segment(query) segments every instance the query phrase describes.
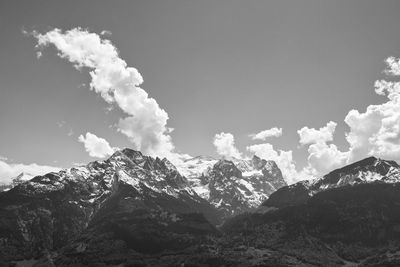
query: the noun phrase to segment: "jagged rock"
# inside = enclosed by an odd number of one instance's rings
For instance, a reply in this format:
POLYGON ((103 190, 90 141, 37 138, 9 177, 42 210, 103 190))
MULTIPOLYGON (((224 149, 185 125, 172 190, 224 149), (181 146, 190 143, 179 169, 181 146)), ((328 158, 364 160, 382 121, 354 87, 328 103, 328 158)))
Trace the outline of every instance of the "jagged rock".
POLYGON ((8 191, 0 194, 0 258, 10 261, 44 257, 51 251, 56 251, 73 241, 86 231, 92 231, 96 232, 103 227, 112 227, 108 230, 113 234, 121 224, 136 221, 137 225, 135 229, 144 229, 153 225, 153 229, 157 229, 162 233, 166 228, 172 236, 179 238, 193 238, 194 234, 204 235, 217 232, 209 222, 216 224, 220 222, 220 216, 213 206, 196 194, 189 186, 188 182, 168 160, 144 156, 140 152, 128 149, 115 152, 108 160, 93 162, 85 166, 76 167, 58 172, 36 177, 20 184, 8 191), (171 220, 159 220, 164 216, 172 218, 171 220), (100 228, 93 226, 101 220, 100 228), (159 225, 163 221, 168 225, 159 225))
POLYGON ((379 159, 373 157, 369 157, 341 168, 337 169, 318 179, 307 181, 302 181, 287 187, 283 187, 273 194, 262 204, 265 206, 280 207, 305 203, 312 195, 325 190, 347 186, 369 183, 396 183, 400 182, 400 167, 396 162, 379 159))
POLYGON ((201 196, 206 199, 219 210, 223 212, 225 218, 247 211, 254 210, 275 191, 281 187, 287 185, 280 170, 274 161, 268 161, 253 155, 253 159, 234 159, 228 160, 224 159, 218 160, 208 157, 197 157, 186 161, 186 165, 180 168, 183 173, 189 174, 188 179, 191 184, 193 189, 201 196))

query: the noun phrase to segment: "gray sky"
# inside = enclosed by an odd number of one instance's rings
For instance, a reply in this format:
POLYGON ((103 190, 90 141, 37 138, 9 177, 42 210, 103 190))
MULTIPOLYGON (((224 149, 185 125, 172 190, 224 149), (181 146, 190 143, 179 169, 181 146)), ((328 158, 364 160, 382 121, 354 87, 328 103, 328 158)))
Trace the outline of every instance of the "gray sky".
POLYGON ((343 119, 352 108, 364 112, 368 105, 384 103, 387 99, 374 93, 374 81, 383 78, 384 61, 387 57, 400 55, 399 15, 400 1, 231 1, 97 1, 34 1, 2 0, 0 4, 0 30, 1 38, 0 61, 0 155, 8 158, 9 163, 34 163, 65 167, 71 166, 75 162, 87 162, 92 160, 78 139, 78 135, 90 132, 106 139, 113 147, 131 147, 129 140, 114 127, 123 113, 116 108, 108 113, 106 103, 99 95, 88 89, 90 81, 87 71, 77 71, 68 61, 59 58, 54 49, 47 49, 41 58, 36 59, 35 40, 22 34, 22 30, 45 32, 57 28, 64 30, 81 27, 97 33, 106 30, 113 34, 108 37, 118 49, 121 57, 143 75, 144 82, 141 86, 169 115, 168 126, 176 129, 170 134, 177 151, 194 155, 216 155, 213 139, 214 135, 223 131, 234 134, 236 146, 243 154, 249 145, 260 143, 249 138, 249 134, 275 127, 283 128, 283 136, 267 140, 277 149, 292 150, 299 169, 307 164, 307 146, 300 147, 297 131, 304 126, 318 129, 331 120, 337 122, 334 142, 342 151, 349 148, 344 135, 349 129, 343 119))

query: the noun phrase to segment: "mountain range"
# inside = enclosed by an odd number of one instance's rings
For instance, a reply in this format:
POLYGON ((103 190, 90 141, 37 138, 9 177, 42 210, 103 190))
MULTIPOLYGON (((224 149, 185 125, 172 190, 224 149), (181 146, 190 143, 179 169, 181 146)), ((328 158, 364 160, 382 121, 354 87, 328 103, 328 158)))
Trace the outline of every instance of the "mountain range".
POLYGON ((318 179, 287 185, 276 163, 255 156, 251 159, 217 159, 202 156, 188 159, 178 169, 168 159, 152 158, 132 149, 124 149, 114 153, 110 158, 28 179, 15 179, 10 189, 0 193, 0 265, 9 266, 345 266, 397 266, 400 262, 400 166, 395 162, 371 157, 336 170, 318 179))

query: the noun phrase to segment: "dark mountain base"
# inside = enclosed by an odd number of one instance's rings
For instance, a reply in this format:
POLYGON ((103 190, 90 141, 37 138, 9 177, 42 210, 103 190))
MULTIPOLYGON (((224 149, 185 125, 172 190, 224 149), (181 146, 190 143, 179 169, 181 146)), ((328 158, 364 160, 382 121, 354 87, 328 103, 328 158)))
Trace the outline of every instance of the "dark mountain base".
POLYGON ((400 266, 400 197, 399 168, 397 164, 374 159, 368 159, 333 172, 314 183, 301 183, 280 189, 256 211, 241 214, 227 220, 221 227, 217 228, 225 214, 220 212, 190 189, 182 176, 164 160, 148 158, 130 150, 115 155, 109 160, 91 165, 83 169, 49 174, 35 178, 8 191, 0 194, 0 266, 325 266, 400 266))

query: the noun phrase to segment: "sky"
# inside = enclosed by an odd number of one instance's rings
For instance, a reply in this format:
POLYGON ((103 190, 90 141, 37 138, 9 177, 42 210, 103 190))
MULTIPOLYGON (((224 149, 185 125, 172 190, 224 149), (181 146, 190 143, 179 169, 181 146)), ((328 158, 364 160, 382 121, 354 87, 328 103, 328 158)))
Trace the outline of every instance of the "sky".
POLYGON ((303 1, 150 1, 35 1, 3 0, 0 4, 0 126, 0 181, 5 181, 20 171, 39 172, 68 167, 106 157, 118 148, 131 147, 151 155, 166 156, 178 162, 190 156, 203 155, 246 158, 254 154, 277 161, 289 182, 323 174, 335 168, 370 155, 399 160, 399 109, 396 92, 397 58, 400 54, 400 36, 397 31, 400 25, 400 1, 377 1, 303 1), (376 80, 393 82, 377 84, 376 80))

